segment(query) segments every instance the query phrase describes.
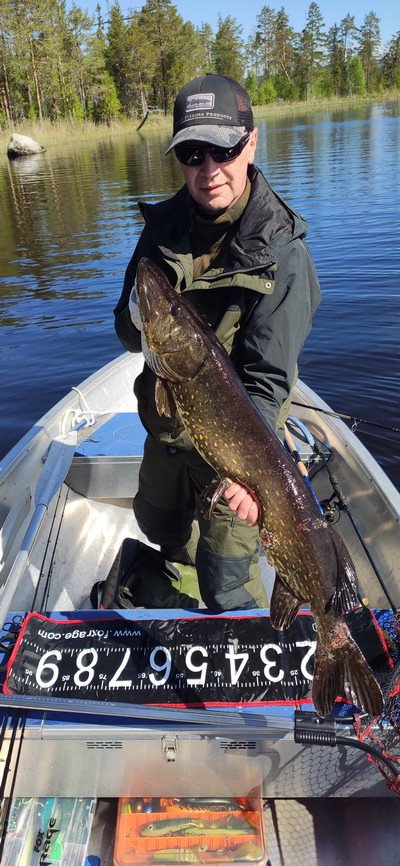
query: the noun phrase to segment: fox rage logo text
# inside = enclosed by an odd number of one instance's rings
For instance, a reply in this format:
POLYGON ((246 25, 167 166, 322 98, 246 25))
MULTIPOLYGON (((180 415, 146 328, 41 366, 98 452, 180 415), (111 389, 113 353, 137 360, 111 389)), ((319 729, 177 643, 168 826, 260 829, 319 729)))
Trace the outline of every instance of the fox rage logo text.
POLYGON ((54 834, 58 833, 58 829, 56 826, 56 818, 51 818, 49 822, 48 828, 46 833, 39 831, 35 842, 34 851, 35 853, 40 854, 39 866, 52 866, 52 860, 48 860, 48 856, 52 841, 52 838, 54 834))

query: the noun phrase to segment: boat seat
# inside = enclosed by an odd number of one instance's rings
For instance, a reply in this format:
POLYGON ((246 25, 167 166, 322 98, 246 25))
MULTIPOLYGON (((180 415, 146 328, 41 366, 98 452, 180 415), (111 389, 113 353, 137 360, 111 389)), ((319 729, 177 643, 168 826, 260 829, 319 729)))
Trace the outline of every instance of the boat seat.
POLYGON ((113 416, 93 432, 78 445, 66 481, 73 490, 87 497, 95 499, 131 499, 137 490, 139 469, 142 458, 146 433, 137 413, 120 413, 113 416))

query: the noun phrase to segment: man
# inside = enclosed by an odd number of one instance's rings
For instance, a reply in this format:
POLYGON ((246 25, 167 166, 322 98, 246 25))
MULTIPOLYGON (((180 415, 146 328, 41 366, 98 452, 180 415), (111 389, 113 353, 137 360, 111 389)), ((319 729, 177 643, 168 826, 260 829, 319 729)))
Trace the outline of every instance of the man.
MULTIPOLYGON (((134 287, 137 264, 144 255, 159 265, 178 292, 184 292, 205 317, 226 348, 248 392, 267 423, 281 432, 288 409, 290 392, 296 377, 298 355, 311 326, 311 319, 320 299, 318 280, 305 242, 306 224, 273 191, 254 164, 258 133, 247 92, 236 82, 224 76, 208 74, 186 84, 175 100, 173 138, 167 152, 174 151, 186 182, 174 197, 154 205, 139 205, 146 224, 127 269, 122 294, 115 311, 117 335, 129 351, 140 351, 140 323, 134 287)), ((135 385, 139 414, 148 432, 134 509, 138 524, 150 541, 159 545, 169 561, 196 566, 202 598, 208 608, 215 611, 268 606, 258 561, 257 504, 247 490, 237 483, 230 486, 209 521, 204 519, 201 491, 213 482, 214 473, 193 446, 177 415, 170 420, 157 414, 154 397, 155 377, 146 364, 135 385)))

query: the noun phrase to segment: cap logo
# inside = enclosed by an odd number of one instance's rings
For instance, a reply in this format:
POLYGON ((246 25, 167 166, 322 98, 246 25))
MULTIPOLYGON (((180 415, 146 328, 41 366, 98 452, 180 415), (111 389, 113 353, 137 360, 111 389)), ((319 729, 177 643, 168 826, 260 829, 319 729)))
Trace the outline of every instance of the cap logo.
POLYGON ((203 94, 198 94, 192 95, 187 97, 186 107, 186 111, 191 111, 202 110, 206 109, 211 110, 214 108, 215 100, 215 95, 212 93, 207 93, 203 94))

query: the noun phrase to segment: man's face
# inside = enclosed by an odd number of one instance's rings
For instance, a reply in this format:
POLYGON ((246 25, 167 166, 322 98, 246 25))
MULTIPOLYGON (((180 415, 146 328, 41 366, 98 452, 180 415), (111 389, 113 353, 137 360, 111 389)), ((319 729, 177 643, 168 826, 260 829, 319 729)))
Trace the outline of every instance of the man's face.
POLYGON ((215 163, 210 154, 206 152, 204 162, 198 166, 189 166, 181 165, 186 184, 192 197, 201 209, 210 214, 215 214, 233 206, 243 193, 246 185, 248 167, 254 160, 258 134, 257 127, 251 131, 249 141, 239 155, 234 159, 225 163, 215 163))

